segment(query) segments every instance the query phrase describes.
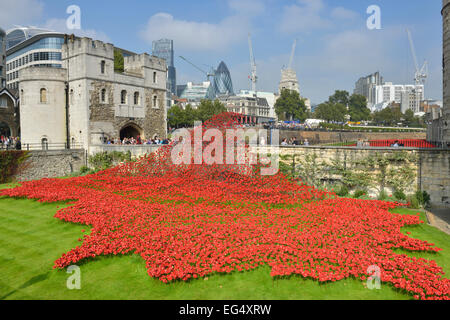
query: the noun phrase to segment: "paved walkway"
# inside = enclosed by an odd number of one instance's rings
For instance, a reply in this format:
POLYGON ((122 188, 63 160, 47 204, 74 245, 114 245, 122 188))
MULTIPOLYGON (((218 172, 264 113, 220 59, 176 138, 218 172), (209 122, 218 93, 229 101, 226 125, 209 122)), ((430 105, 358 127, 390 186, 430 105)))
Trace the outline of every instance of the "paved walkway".
POLYGON ((426 211, 426 214, 429 224, 448 234, 450 234, 450 209, 431 209, 428 211, 426 211))

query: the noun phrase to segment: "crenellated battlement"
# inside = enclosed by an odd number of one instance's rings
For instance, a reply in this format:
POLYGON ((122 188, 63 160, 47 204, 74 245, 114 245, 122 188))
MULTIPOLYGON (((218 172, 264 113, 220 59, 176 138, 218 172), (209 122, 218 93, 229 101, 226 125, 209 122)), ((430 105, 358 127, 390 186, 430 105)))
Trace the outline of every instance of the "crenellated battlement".
POLYGON ((164 59, 153 56, 146 53, 135 55, 134 56, 124 57, 124 66, 125 72, 134 73, 138 73, 142 74, 144 72, 142 71, 143 67, 165 72, 166 72, 167 67, 164 59))
POLYGON ((93 40, 90 38, 84 37, 74 39, 73 41, 69 39, 66 44, 63 44, 62 48, 62 52, 63 58, 71 57, 76 55, 83 54, 87 54, 104 57, 110 59, 114 59, 114 48, 113 44, 107 43, 97 40, 93 40))

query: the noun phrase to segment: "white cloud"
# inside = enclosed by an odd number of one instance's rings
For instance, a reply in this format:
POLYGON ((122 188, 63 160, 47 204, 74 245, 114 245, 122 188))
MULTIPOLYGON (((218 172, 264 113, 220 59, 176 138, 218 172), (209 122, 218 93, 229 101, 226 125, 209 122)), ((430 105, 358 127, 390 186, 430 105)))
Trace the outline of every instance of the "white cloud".
POLYGON ((141 33, 141 37, 150 43, 151 41, 163 38, 168 38, 175 41, 178 50, 202 51, 208 50, 217 51, 222 51, 239 42, 245 37, 249 29, 249 21, 238 15, 227 17, 217 24, 183 20, 178 20, 168 13, 157 13, 150 18, 145 28, 141 33))
POLYGON ((36 19, 40 18, 43 12, 43 2, 36 0, 0 0, 0 27, 6 29, 14 27, 14 25, 26 25, 34 23, 36 19))
POLYGON ((106 42, 111 42, 110 38, 103 32, 91 29, 81 29, 77 30, 77 29, 72 30, 67 28, 66 23, 66 19, 59 19, 53 18, 55 19, 50 19, 46 21, 46 22, 43 26, 43 28, 56 31, 61 33, 74 34, 81 37, 87 37, 91 38, 95 40, 100 40, 106 42))
POLYGON ((352 20, 358 17, 359 16, 357 12, 341 7, 335 7, 331 12, 331 17, 337 19, 348 20, 352 20))
POLYGON ((297 32, 308 32, 315 29, 327 28, 332 25, 330 21, 321 17, 321 12, 324 7, 322 0, 298 0, 296 4, 284 7, 280 28, 282 32, 294 33, 297 32))

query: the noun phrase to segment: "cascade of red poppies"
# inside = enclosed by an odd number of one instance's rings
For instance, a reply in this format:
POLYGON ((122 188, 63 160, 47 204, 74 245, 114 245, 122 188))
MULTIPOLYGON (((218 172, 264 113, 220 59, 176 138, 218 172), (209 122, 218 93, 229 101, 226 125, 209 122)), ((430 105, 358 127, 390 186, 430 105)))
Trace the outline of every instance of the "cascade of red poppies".
MULTIPOLYGON (((387 202, 337 198, 333 193, 319 190, 296 181, 289 180, 280 173, 273 176, 262 176, 258 174, 261 164, 251 165, 174 165, 171 160, 172 145, 162 147, 158 151, 135 162, 125 164, 95 174, 68 179, 45 179, 27 182, 16 188, 0 191, 0 196, 25 197, 45 202, 73 201, 72 206, 59 210, 55 216, 62 220, 91 226, 91 230, 80 238, 81 244, 61 256, 55 263, 54 268, 63 268, 87 258, 94 258, 100 255, 139 254, 145 261, 149 275, 164 282, 202 277, 212 273, 225 273, 250 270, 269 264, 272 276, 299 275, 322 282, 354 277, 364 280, 370 276, 367 272, 369 266, 378 266, 381 280, 403 290, 418 299, 450 299, 450 280, 444 277, 443 269, 433 261, 397 253, 395 249, 434 252, 441 250, 430 243, 408 237, 400 231, 403 226, 423 223, 418 216, 392 214, 388 210, 399 205, 387 202)), ((221 114, 203 125, 202 132, 210 128, 217 128, 222 131, 239 126, 232 114, 221 114)))

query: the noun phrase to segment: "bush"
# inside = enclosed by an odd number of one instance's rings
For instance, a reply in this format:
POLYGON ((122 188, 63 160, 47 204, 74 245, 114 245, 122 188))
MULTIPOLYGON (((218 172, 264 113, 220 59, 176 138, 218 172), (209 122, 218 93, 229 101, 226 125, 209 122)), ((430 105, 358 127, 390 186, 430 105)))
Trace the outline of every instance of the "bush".
POLYGON ((115 152, 105 152, 99 153, 89 157, 89 162, 93 167, 95 171, 99 171, 108 169, 120 162, 124 162, 131 161, 131 154, 129 151, 125 153, 121 152, 113 151, 115 152))
POLYGON ((415 196, 420 206, 424 208, 428 206, 429 206, 431 199, 429 194, 425 191, 417 191, 415 194, 415 196))
POLYGON ((343 185, 339 187, 335 192, 338 196, 343 197, 347 196, 349 193, 349 192, 348 188, 344 185, 343 185))
POLYGON ((353 195, 354 198, 359 198, 367 194, 368 193, 364 190, 356 190, 353 195))
POLYGON ((18 151, 13 150, 9 151, 0 151, 0 183, 6 183, 11 182, 14 176, 20 171, 20 167, 29 156, 29 153, 26 151, 18 151))
POLYGON ((409 208, 414 209, 420 209, 420 204, 416 196, 417 195, 410 195, 407 197, 408 205, 409 203, 409 208))
POLYGON ((385 190, 384 190, 380 191, 380 192, 378 196, 378 200, 387 200, 389 197, 385 190))
POLYGON ((394 192, 394 197, 398 200, 404 200, 402 201, 406 200, 406 196, 404 192, 400 190, 398 190, 394 192))
POLYGON ((90 173, 91 170, 86 166, 82 166, 80 169, 79 174, 81 175, 85 175, 89 173, 90 173))

